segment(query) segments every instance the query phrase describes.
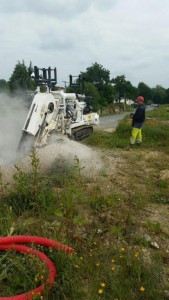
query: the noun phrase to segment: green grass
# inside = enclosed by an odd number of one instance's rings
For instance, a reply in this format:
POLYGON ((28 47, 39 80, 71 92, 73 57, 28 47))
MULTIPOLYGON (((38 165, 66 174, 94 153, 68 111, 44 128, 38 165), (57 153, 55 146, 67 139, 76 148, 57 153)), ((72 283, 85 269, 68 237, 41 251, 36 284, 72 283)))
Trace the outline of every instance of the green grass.
POLYGON ((150 111, 147 111, 146 113, 147 117, 152 118, 153 118, 163 121, 168 121, 169 119, 169 105, 162 105, 150 111))
MULTIPOLYGON (((110 133, 99 131, 94 132, 93 136, 88 137, 84 143, 90 146, 99 147, 110 149, 117 148, 126 149, 124 148, 129 147, 129 141, 131 133, 131 126, 123 121, 121 121, 121 122, 118 126, 116 132, 110 133)), ((143 142, 141 146, 142 148, 151 149, 159 149, 163 151, 168 153, 169 151, 169 138, 168 140, 169 132, 169 126, 164 125, 159 123, 152 126, 148 125, 150 124, 145 123, 142 130, 143 138, 143 142)))
MULTIPOLYGON (((166 288, 164 269, 166 262, 166 253, 161 247, 160 252, 151 248, 140 232, 147 232, 154 237, 160 237, 162 233, 161 224, 150 219, 142 224, 142 219, 145 214, 144 207, 152 202, 160 205, 167 204, 169 192, 167 179, 162 180, 159 175, 161 170, 169 167, 169 161, 167 161, 169 127, 157 121, 147 120, 143 129, 143 146, 127 151, 131 129, 129 118, 125 118, 119 125, 115 133, 96 132, 86 140, 87 144, 97 147, 116 150, 120 151, 123 159, 115 176, 105 176, 105 172, 98 178, 88 180, 82 176, 78 157, 72 165, 62 158, 58 158, 48 174, 41 174, 39 170, 39 159, 35 151, 31 154, 32 164, 32 170, 28 173, 18 168, 14 177, 15 183, 12 189, 6 193, 1 193, 0 218, 0 236, 15 235, 35 235, 50 238, 72 247, 76 252, 72 255, 49 249, 45 247, 36 247, 45 252, 57 267, 57 278, 53 288, 45 290, 44 300, 111 300, 115 299, 122 300, 164 300, 163 292, 166 288), (161 156, 146 158, 148 153, 158 150, 161 156), (150 169, 150 173, 145 173, 145 168, 150 169), (124 176, 126 180, 123 186, 124 176)), ((0 296, 8 296, 23 293, 41 284, 47 276, 47 271, 42 262, 34 258, 12 252, 2 252, 0 256, 1 267, 0 286, 0 296)), ((34 299, 43 299, 36 295, 34 299)))
MULTIPOLYGON (((109 149, 118 148, 124 149, 129 146, 129 141, 131 133, 132 128, 131 127, 131 120, 127 117, 119 123, 117 127, 115 132, 111 133, 100 131, 95 131, 93 135, 87 138, 84 143, 91 146, 100 147, 109 149)), ((159 149, 165 152, 169 153, 169 138, 168 140, 169 132, 169 124, 164 124, 159 120, 147 119, 144 124, 142 130, 143 138, 143 142, 141 147, 147 149, 159 149)), ((165 110, 160 107, 155 111, 161 110, 159 114, 162 119, 163 117, 163 111, 169 110, 169 108, 165 108, 165 110)))

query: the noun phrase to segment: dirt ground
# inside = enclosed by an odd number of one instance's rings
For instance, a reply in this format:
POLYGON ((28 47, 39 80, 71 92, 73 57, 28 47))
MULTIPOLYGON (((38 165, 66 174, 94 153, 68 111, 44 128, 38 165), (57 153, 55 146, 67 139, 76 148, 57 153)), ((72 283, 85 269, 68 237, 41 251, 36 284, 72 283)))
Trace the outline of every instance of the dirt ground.
MULTIPOLYGON (((112 184, 114 189, 124 192, 126 198, 130 199, 130 198, 134 199, 131 194, 136 188, 137 194, 135 195, 139 195, 144 202, 144 197, 151 196, 159 193, 158 188, 158 184, 167 186, 165 188, 167 191, 167 199, 169 199, 169 192, 168 188, 169 178, 169 156, 156 151, 152 151, 141 149, 132 149, 120 150, 104 150, 102 154, 105 164, 108 177, 105 177, 105 187, 110 188, 112 184)), ((137 210, 136 216, 133 220, 133 227, 135 227, 134 231, 132 234, 134 238, 137 236, 147 242, 150 245, 144 249, 145 256, 150 257, 153 253, 161 256, 164 263, 164 270, 167 289, 167 294, 166 299, 169 299, 169 223, 169 204, 158 203, 154 203, 151 201, 146 200, 144 206, 141 205, 139 210, 137 210)))
MULTIPOLYGON (((145 193, 146 195, 148 187, 145 180, 152 177, 152 182, 155 184, 154 180, 158 178, 162 181, 169 181, 169 169, 166 168, 167 164, 167 160, 169 163, 169 159, 168 155, 163 154, 161 158, 164 162, 163 169, 156 170, 151 161, 154 160, 154 165, 158 164, 159 158, 162 154, 157 151, 148 151, 139 149, 139 153, 137 153, 137 149, 117 150, 112 150, 103 150, 101 154, 103 160, 105 164, 106 172, 108 176, 106 176, 105 184, 110 185, 110 182, 113 182, 113 185, 118 187, 116 188, 122 191, 122 190, 127 194, 131 188, 131 181, 133 186, 137 188, 138 192, 143 195, 145 193)), ((143 218, 147 219, 148 217, 153 222, 159 222, 161 226, 161 230, 169 237, 169 204, 165 204, 147 203, 144 209, 144 213, 143 218)), ((168 244, 168 251, 169 249, 169 242, 168 244)))

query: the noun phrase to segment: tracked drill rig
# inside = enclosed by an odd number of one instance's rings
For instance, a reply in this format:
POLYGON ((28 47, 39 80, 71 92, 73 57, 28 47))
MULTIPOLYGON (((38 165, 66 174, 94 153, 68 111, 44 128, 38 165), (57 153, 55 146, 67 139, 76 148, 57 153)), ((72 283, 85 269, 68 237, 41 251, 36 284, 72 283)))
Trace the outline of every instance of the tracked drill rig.
MULTIPOLYGON (((47 69, 42 69, 35 66, 33 75, 37 86, 34 97, 27 116, 22 132, 22 135, 18 147, 18 152, 24 152, 31 147, 40 147, 45 145, 48 143, 48 139, 51 133, 65 135, 75 140, 81 140, 93 133, 93 125, 99 125, 99 115, 93 111, 91 104, 91 97, 87 97, 83 94, 69 93, 64 92, 62 89, 53 90, 57 82, 57 77, 56 68, 52 69, 50 67, 47 69), (41 92, 40 86, 45 85, 45 92, 41 92)), ((74 78, 70 74, 70 86, 75 88, 77 84, 80 84, 81 76, 74 84, 72 80, 74 78)))

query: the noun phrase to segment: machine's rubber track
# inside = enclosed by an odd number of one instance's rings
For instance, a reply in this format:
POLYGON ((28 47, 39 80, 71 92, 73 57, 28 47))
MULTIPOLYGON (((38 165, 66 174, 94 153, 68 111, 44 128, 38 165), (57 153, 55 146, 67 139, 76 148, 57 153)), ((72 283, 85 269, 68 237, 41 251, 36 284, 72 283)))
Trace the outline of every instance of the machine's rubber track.
POLYGON ((87 125, 83 125, 85 126, 81 126, 77 128, 73 128, 72 131, 72 135, 73 135, 75 140, 78 141, 83 139, 93 134, 93 126, 87 125))

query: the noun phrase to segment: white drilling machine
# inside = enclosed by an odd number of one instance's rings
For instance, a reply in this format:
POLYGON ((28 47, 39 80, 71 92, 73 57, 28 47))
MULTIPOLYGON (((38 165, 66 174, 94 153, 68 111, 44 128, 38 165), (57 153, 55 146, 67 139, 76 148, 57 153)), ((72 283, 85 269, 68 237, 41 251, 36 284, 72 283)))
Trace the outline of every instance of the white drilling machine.
MULTIPOLYGON (((22 135, 18 147, 18 152, 27 153, 31 147, 40 147, 46 145, 48 142, 49 137, 52 133, 57 134, 66 135, 70 138, 78 141, 83 139, 93 133, 93 125, 99 125, 99 115, 93 111, 91 104, 91 98, 84 95, 85 94, 67 93, 60 89, 54 90, 57 80, 56 68, 41 69, 35 66, 33 76, 37 86, 33 100, 31 105, 22 131, 22 135), (41 93, 40 85, 42 87, 44 84, 46 91, 41 93)), ((73 77, 78 77, 70 75, 70 86, 76 88, 81 82, 83 93, 84 87, 84 82, 82 76, 79 76, 77 80, 73 83, 73 77)))

